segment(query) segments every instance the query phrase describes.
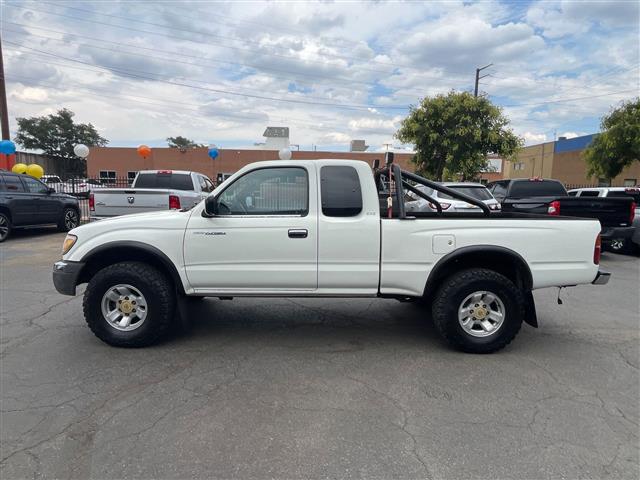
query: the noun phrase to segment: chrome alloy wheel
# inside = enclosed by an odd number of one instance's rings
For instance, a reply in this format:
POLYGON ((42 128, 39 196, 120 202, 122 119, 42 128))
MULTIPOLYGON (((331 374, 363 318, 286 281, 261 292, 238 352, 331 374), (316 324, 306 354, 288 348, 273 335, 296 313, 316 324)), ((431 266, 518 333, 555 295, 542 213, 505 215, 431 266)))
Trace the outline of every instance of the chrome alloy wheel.
POLYGON ((70 230, 77 227, 79 224, 77 211, 70 209, 65 212, 64 220, 65 226, 66 228, 70 230))
POLYGON ((492 335, 503 325, 505 317, 505 308, 503 303, 498 296, 493 293, 486 291, 477 291, 467 296, 461 303, 458 310, 458 317, 460 325, 467 334, 476 337, 486 337, 492 335))
POLYGON ((103 316, 109 325, 118 330, 123 331, 131 331, 140 327, 145 321, 148 311, 146 299, 139 290, 132 286, 127 284, 119 284, 109 288, 102 298, 101 307, 103 316))

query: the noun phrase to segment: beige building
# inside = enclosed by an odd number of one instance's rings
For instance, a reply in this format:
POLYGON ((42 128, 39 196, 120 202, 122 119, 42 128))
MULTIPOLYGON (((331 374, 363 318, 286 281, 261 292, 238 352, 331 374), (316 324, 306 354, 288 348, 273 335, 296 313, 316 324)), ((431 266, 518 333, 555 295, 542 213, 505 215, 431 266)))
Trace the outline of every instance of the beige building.
MULTIPOLYGON (((515 159, 510 162, 506 162, 504 170, 504 178, 526 178, 537 177, 558 179, 568 186, 605 185, 610 183, 605 179, 600 179, 587 176, 587 166, 583 156, 584 150, 592 140, 594 134, 568 139, 561 137, 556 141, 525 147, 521 150, 515 159)), ((611 186, 636 186, 640 180, 640 162, 636 162, 611 181, 611 186)))

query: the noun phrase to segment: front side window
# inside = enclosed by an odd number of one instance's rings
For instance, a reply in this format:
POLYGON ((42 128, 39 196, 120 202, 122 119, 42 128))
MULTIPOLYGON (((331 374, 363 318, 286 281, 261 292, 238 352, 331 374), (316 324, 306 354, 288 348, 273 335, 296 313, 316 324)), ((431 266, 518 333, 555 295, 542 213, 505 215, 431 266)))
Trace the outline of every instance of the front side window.
POLYGON ((308 177, 305 169, 297 167, 285 167, 283 168, 265 168, 252 171, 239 178, 226 188, 218 198, 218 214, 223 215, 306 215, 308 211, 308 177))
POLYGON ((503 198, 506 196, 507 188, 506 184, 502 183, 498 182, 500 183, 495 183, 492 187, 491 191, 496 198, 503 198))
POLYGON ((323 166, 320 171, 321 183, 321 191, 322 211, 323 215, 331 217, 349 217, 358 215, 362 211, 363 205, 359 178, 355 168, 348 166, 323 166))
POLYGON ((48 193, 48 187, 39 181, 25 175, 22 179, 28 192, 33 193, 48 193))
POLYGON ((17 175, 8 175, 4 176, 0 176, 0 189, 10 192, 25 192, 24 187, 20 179, 17 175))

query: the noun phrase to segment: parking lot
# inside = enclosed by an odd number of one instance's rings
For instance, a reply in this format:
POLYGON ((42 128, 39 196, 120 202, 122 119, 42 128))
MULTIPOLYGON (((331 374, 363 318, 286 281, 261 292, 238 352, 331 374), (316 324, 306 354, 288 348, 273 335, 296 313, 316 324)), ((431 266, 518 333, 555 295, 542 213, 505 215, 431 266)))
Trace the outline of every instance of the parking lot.
POLYGON ((563 291, 564 306, 556 303, 557 289, 535 292, 541 329, 524 326, 516 340, 500 353, 485 356, 469 355, 451 351, 439 340, 423 307, 391 300, 281 299, 208 299, 190 309, 196 320, 192 330, 149 349, 117 349, 101 343, 84 324, 80 298, 57 295, 51 281, 51 264, 58 259, 63 234, 40 230, 20 232, 0 246, 1 294, 1 478, 353 478, 639 478, 639 381, 640 258, 603 254, 602 267, 614 275, 607 286, 579 286, 563 291))

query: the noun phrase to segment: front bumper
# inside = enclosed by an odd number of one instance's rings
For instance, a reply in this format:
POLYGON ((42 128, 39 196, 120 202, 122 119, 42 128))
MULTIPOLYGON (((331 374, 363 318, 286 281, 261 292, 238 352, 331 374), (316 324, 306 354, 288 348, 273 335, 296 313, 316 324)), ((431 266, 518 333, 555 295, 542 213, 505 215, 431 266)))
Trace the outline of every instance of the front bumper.
POLYGON ((56 289, 61 294, 74 296, 76 293, 76 287, 78 283, 78 279, 82 269, 85 265, 84 262, 62 261, 54 263, 53 272, 53 282, 56 289))
POLYGON ((602 230, 601 234, 601 238, 604 243, 607 243, 615 239, 627 239, 632 237, 634 233, 635 229, 634 227, 613 227, 611 228, 607 228, 602 230))
POLYGON ((611 274, 608 272, 598 271, 598 272, 595 278, 591 283, 595 285, 602 285, 607 284, 610 278, 611 274))

